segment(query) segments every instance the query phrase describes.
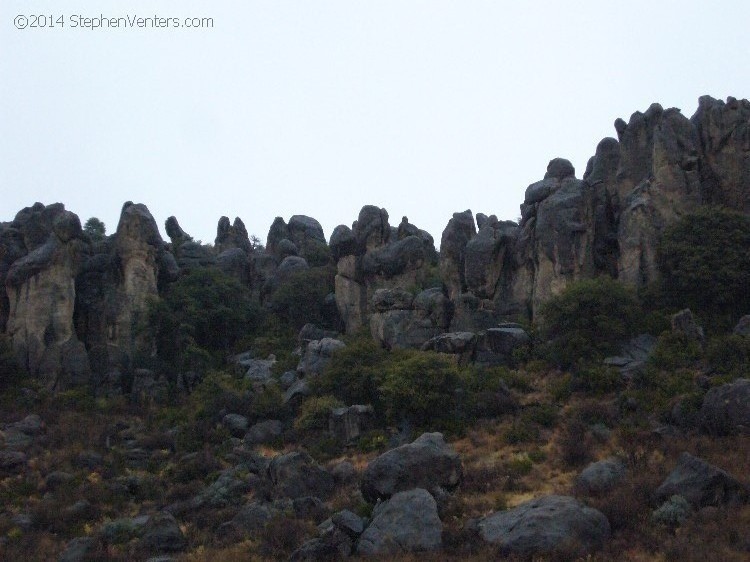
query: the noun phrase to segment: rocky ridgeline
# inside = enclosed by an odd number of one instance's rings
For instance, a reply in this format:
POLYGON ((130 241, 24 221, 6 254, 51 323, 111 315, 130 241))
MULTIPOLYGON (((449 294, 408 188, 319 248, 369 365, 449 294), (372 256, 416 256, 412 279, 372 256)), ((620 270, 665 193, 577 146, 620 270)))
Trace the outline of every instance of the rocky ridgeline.
POLYGON ((601 140, 581 180, 568 160, 552 159, 543 179, 527 187, 519 224, 468 211, 454 214, 442 234, 439 254, 430 235, 404 219, 393 227, 385 210, 365 205, 351 227, 338 225, 327 242, 317 220, 301 215, 273 221, 264 250, 253 244, 241 219, 220 218, 213 247, 195 242, 172 216, 165 223, 170 242, 164 242, 148 209, 142 204, 125 203, 115 234, 95 241, 82 230, 79 218, 59 204, 36 204, 19 212, 12 222, 0 224, 0 277, 5 288, 0 297, 0 330, 8 334, 23 365, 52 390, 87 384, 104 393, 120 391, 124 375, 132 376, 137 359, 154 355, 154 345, 140 331, 148 301, 185 272, 200 266, 217 267, 249 286, 262 303, 297 272, 333 259, 336 266, 335 291, 328 299, 340 318, 331 323, 351 334, 365 325, 383 346, 434 349, 489 363, 502 362, 529 339, 512 320, 532 318, 540 305, 572 281, 605 273, 638 287, 656 278, 655 250, 663 228, 700 205, 717 204, 750 213, 750 101, 731 98, 724 102, 705 96, 692 119, 654 103, 647 111, 615 122, 617 137, 601 140))

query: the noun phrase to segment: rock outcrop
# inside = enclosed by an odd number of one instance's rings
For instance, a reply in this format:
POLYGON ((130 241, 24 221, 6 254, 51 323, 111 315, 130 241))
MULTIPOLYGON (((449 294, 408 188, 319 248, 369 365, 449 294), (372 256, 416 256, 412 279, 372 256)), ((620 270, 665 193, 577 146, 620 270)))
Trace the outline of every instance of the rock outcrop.
MULTIPOLYGON (((426 279, 428 266, 437 258, 432 238, 429 234, 411 225, 405 216, 397 230, 389 226, 387 210, 368 205, 362 208, 351 229, 343 225, 337 226, 330 239, 331 254, 337 262, 337 273, 335 281, 336 303, 348 333, 356 332, 360 327, 367 324, 369 315, 373 312, 372 301, 377 289, 389 289, 411 291, 423 285, 426 279)), ((377 325, 373 330, 378 331, 377 325)))
POLYGON ((452 490, 460 483, 463 473, 462 465, 459 455, 445 442, 442 433, 425 433, 413 442, 388 451, 370 463, 364 473, 361 484, 362 495, 367 501, 374 502, 380 499, 386 499, 399 492, 416 488, 423 488, 434 494, 452 490))
POLYGON ((643 286, 657 279, 656 249, 663 230, 679 218, 705 204, 720 204, 745 213, 750 207, 750 101, 728 98, 727 103, 705 96, 700 99, 698 110, 690 120, 677 109, 665 109, 654 103, 645 113, 635 112, 627 123, 620 118, 614 123, 618 137, 601 140, 581 179, 576 179, 574 168, 566 159, 553 158, 543 179, 527 187, 519 225, 483 215, 477 232, 471 211, 454 214, 443 233, 440 255, 441 274, 456 311, 451 331, 486 329, 489 321, 533 316, 541 304, 575 280, 605 273, 635 287, 643 286))
POLYGON ((87 382, 91 370, 84 345, 77 337, 74 322, 74 314, 76 303, 76 277, 80 271, 88 245, 77 216, 66 210, 62 204, 45 206, 38 203, 19 212, 13 222, 3 230, 3 240, 7 244, 2 256, 7 268, 4 280, 7 303, 6 329, 22 366, 53 390, 87 382), (13 257, 17 258, 8 264, 13 257))

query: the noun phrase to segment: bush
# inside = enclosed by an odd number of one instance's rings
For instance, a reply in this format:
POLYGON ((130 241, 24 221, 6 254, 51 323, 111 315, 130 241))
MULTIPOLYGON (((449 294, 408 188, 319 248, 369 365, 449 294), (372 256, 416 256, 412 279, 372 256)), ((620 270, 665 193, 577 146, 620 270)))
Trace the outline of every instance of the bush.
POLYGON ((617 369, 603 365, 587 365, 574 374, 572 380, 573 390, 582 392, 596 396, 601 396, 618 390, 623 387, 623 380, 621 375, 617 369))
POLYGON ((326 267, 314 267, 307 270, 296 272, 281 284, 273 293, 268 302, 269 306, 278 316, 281 320, 297 331, 308 323, 323 325, 327 324, 323 307, 326 295, 334 291, 335 268, 328 266, 326 267))
POLYGON ((750 309, 750 216, 719 207, 705 207, 683 218, 665 230, 658 249, 658 260, 661 274, 660 289, 667 303, 678 308, 688 307, 699 315, 710 328, 730 328, 733 322, 750 309))
POLYGON ((302 405, 298 415, 294 422, 294 427, 299 430, 324 429, 328 428, 331 410, 345 405, 342 402, 333 396, 327 395, 326 396, 312 397, 307 399, 302 405))
POLYGON ((611 278, 601 277, 594 279, 578 281, 568 286, 561 294, 551 298, 541 307, 540 314, 542 320, 540 328, 542 337, 549 342, 545 350, 549 360, 565 368, 588 361, 597 361, 609 354, 617 351, 617 346, 635 333, 640 312, 640 308, 634 292, 611 278))
POLYGON ((457 422, 458 404, 456 390, 459 386, 460 379, 457 365, 449 359, 434 353, 403 350, 391 353, 383 382, 379 389, 385 409, 386 418, 393 423, 407 420, 417 426, 427 429, 449 426, 457 422))
POLYGON ((701 358, 701 349, 699 343, 689 338, 684 334, 678 332, 666 331, 660 335, 648 361, 650 365, 663 370, 673 370, 692 367, 701 358))
POLYGON ((260 328, 262 320, 261 310, 253 300, 249 289, 234 278, 214 268, 197 268, 182 277, 168 288, 163 298, 150 302, 148 330, 155 339, 160 360, 169 368, 179 370, 204 370, 210 354, 229 353, 238 341, 260 328))
POLYGON ((706 348, 706 359, 710 367, 716 371, 718 376, 714 378, 716 383, 730 382, 738 378, 750 377, 750 338, 734 334, 730 335, 717 337, 711 339, 706 348))
POLYGON ((328 394, 336 397, 346 404, 372 404, 377 413, 382 411, 382 404, 378 388, 384 380, 384 365, 389 357, 389 352, 383 349, 367 335, 348 342, 347 346, 336 351, 320 378, 312 383, 315 390, 318 394, 328 394))

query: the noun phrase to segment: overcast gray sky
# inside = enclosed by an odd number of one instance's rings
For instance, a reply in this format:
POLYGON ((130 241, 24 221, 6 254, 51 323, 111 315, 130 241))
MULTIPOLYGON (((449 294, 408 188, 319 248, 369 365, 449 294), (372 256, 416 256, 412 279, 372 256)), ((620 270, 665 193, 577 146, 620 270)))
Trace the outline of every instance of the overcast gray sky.
POLYGON ((62 202, 83 220, 97 215, 113 233, 124 200, 146 203, 162 229, 165 219, 173 214, 194 238, 213 243, 219 216, 241 217, 249 230, 264 239, 275 216, 305 214, 319 219, 328 237, 337 224, 351 224, 364 203, 385 207, 396 225, 403 215, 438 239, 452 213, 466 209, 516 220, 526 186, 542 177, 549 159, 559 156, 571 159, 580 177, 600 138, 614 135, 613 121, 657 102, 693 115, 699 95, 749 97, 748 34, 750 2, 663 1, 505 2, 474 0, 389 0, 145 1, 1 0, 0 13, 0 220, 11 220, 18 210, 35 202, 62 202), (163 18, 212 18, 213 26, 195 29, 149 28, 127 27, 134 17, 163 18), (101 15, 121 19, 119 28, 90 29, 101 15), (56 21, 55 27, 29 27, 40 14, 56 21))

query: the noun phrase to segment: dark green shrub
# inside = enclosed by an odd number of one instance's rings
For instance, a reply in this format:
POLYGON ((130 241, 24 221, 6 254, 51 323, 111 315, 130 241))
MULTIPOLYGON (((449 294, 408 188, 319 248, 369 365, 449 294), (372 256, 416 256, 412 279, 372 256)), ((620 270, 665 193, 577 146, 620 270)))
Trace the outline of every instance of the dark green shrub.
POLYGON ((701 356, 701 348, 699 343, 678 332, 664 331, 659 337, 649 359, 649 364, 659 369, 666 370, 672 370, 694 366, 701 356))
POLYGON ((660 289, 667 303, 677 308, 688 307, 699 315, 710 329, 730 328, 733 322, 750 309, 750 216, 726 209, 715 207, 705 207, 683 218, 665 230, 658 249, 658 260, 661 274, 660 289))
POLYGON ((542 349, 547 359, 563 367, 568 367, 588 361, 597 361, 608 354, 616 352, 619 344, 635 333, 640 311, 639 304, 633 291, 609 277, 600 277, 595 279, 577 281, 566 287, 562 293, 552 298, 541 307, 540 314, 542 320, 540 328, 541 337, 549 344, 542 349))
POLYGON ((550 404, 542 404, 540 403, 527 406, 522 413, 521 418, 526 421, 535 423, 547 428, 551 428, 557 425, 559 414, 559 409, 557 406, 550 404))
POLYGON ((601 396, 621 389, 625 385, 622 377, 617 369, 605 365, 597 364, 592 365, 587 365, 579 369, 572 378, 573 390, 597 396, 601 396))
POLYGON ((750 338, 734 334, 712 338, 707 345, 705 356, 710 367, 716 371, 716 382, 730 382, 738 378, 750 377, 750 338))
POLYGON ((457 365, 447 357, 432 353, 404 350, 391 353, 384 378, 379 388, 387 420, 395 423, 405 419, 417 426, 428 429, 445 427, 457 421, 458 404, 456 390, 459 386, 460 379, 457 365))
POLYGON ((231 351, 237 342, 260 328, 262 320, 261 310, 252 298, 250 290, 235 279, 214 268, 197 268, 182 277, 168 288, 162 299, 156 299, 150 303, 148 330, 155 340, 159 357, 165 366, 176 370, 203 369, 211 354, 225 354, 231 351))
POLYGON ((372 404, 377 412, 383 411, 379 388, 384 379, 384 366, 389 358, 389 352, 383 349, 367 335, 348 342, 346 347, 336 351, 320 378, 312 383, 316 393, 332 395, 349 405, 356 404, 372 404))
POLYGON ((335 267, 330 266, 316 267, 294 273, 273 292, 268 301, 268 305, 282 321, 297 331, 307 323, 325 324, 325 319, 323 307, 325 297, 334 290, 335 267))

